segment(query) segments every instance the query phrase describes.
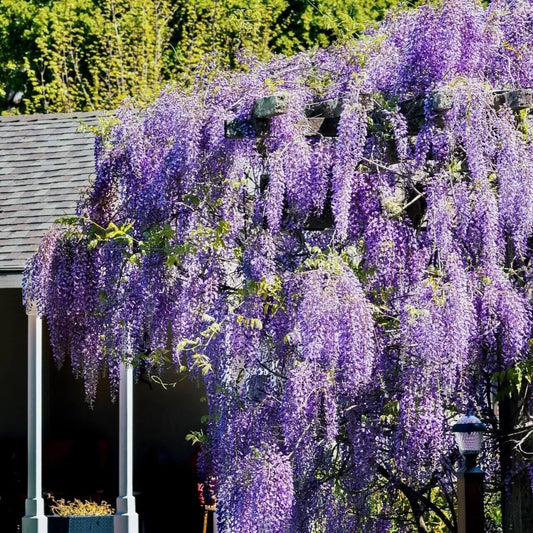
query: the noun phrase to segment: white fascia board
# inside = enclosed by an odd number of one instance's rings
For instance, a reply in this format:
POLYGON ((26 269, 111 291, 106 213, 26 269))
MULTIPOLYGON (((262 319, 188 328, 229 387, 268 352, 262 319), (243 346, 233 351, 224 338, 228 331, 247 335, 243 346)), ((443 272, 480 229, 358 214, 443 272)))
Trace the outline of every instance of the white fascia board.
POLYGON ((18 270, 4 270, 0 269, 0 289, 11 288, 22 288, 22 269, 18 270))

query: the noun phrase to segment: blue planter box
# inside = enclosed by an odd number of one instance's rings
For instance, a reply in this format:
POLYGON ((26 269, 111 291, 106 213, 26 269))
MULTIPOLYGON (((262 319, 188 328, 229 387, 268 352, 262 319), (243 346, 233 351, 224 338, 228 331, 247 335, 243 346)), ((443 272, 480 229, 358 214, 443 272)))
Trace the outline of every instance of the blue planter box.
POLYGON ((113 515, 106 516, 48 516, 48 533, 113 533, 113 515))

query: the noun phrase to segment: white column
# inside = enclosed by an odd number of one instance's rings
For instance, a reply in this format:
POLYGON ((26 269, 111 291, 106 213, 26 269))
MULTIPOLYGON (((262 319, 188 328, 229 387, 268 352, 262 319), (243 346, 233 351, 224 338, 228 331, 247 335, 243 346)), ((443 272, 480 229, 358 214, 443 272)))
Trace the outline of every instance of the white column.
POLYGON ((119 407, 119 494, 116 505, 116 514, 114 518, 114 533, 139 533, 138 517, 135 508, 135 499, 133 495, 133 370, 131 366, 121 363, 120 372, 119 407))
POLYGON ((42 364, 42 320, 37 315, 35 305, 28 313, 28 449, 27 498, 25 502, 25 515, 22 520, 22 533, 47 533, 47 518, 44 513, 44 500, 42 496, 42 364))

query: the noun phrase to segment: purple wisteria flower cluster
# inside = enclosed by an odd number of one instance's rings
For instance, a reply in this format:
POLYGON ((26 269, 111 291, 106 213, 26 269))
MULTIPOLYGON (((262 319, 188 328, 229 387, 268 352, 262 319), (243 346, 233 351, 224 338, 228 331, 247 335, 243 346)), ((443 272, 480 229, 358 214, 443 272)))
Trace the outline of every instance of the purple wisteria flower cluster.
MULTIPOLYGON (((26 270, 24 295, 48 320, 55 357, 59 364, 69 358, 76 373, 83 376, 88 398, 94 398, 99 377, 106 373, 116 385, 121 360, 153 370, 170 363, 204 381, 210 410, 202 467, 216 478, 221 532, 228 533, 330 533, 354 531, 402 531, 430 512, 453 531, 454 512, 431 499, 438 493, 453 500, 451 481, 455 458, 449 426, 453 415, 475 409, 498 431, 493 401, 509 370, 528 362, 532 324, 530 296, 533 273, 533 123, 527 106, 516 106, 504 95, 533 87, 533 6, 530 0, 494 0, 487 9, 475 0, 449 0, 392 15, 356 42, 263 63, 250 60, 246 73, 211 73, 188 93, 166 90, 153 105, 139 110, 126 104, 96 146, 96 177, 73 218, 54 225, 26 270), (308 133, 302 123, 307 103, 341 97, 343 104, 335 136, 308 133), (287 110, 271 118, 267 127, 252 119, 255 100, 280 92, 288 99, 287 110), (241 138, 227 138, 224 124, 235 119, 244 123, 241 138), (371 106, 361 104, 365 95, 371 97, 371 106)), ((493 481, 503 474, 494 455, 487 462, 493 481)))

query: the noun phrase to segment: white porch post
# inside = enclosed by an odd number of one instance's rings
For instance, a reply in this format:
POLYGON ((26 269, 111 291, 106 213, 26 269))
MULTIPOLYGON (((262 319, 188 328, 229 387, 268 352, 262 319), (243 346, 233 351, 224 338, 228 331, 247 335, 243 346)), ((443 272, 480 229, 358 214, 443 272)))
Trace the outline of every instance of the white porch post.
POLYGON ((135 509, 135 498, 133 494, 133 370, 131 366, 121 362, 120 373, 119 406, 119 494, 116 505, 116 514, 114 518, 114 533, 138 533, 139 528, 138 521, 138 515, 135 509))
POLYGON ((44 513, 44 500, 42 496, 42 369, 42 320, 38 315, 34 305, 28 314, 28 449, 27 498, 25 502, 25 515, 22 520, 22 533, 47 533, 47 518, 44 513))

